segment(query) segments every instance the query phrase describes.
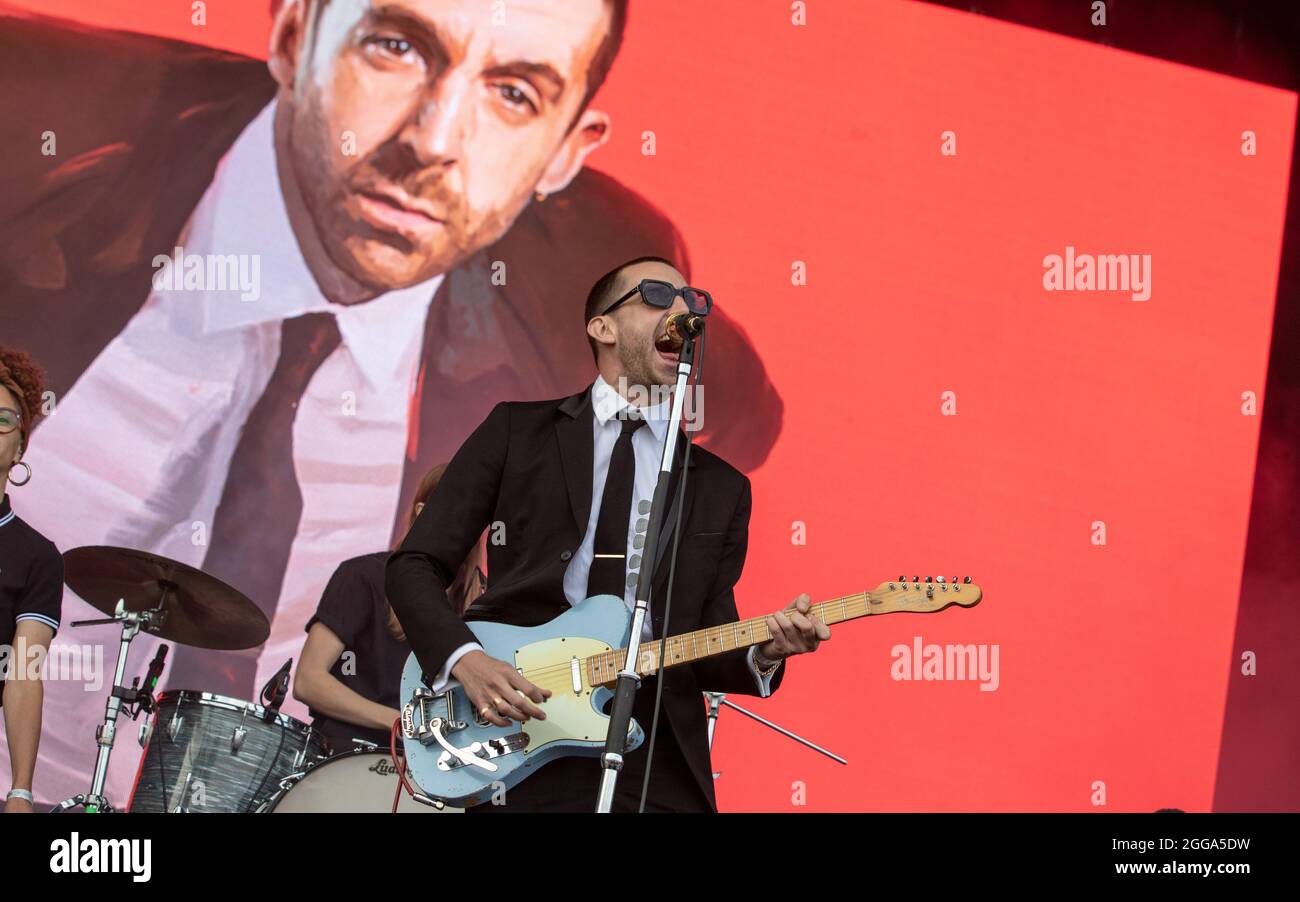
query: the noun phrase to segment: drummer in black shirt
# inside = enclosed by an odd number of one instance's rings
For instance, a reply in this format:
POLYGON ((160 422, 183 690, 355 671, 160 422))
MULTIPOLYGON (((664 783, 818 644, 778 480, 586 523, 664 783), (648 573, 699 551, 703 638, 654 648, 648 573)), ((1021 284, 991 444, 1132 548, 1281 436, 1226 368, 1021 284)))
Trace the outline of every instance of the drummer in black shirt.
MULTIPOLYGON (((316 612, 306 627, 308 635, 293 679, 293 696, 308 705, 313 718, 312 726, 326 737, 335 753, 351 750, 356 739, 389 748, 392 724, 398 717, 401 672, 411 651, 404 634, 384 594, 385 565, 389 552, 381 551, 350 559, 340 564, 327 585, 316 612)), ((461 614, 484 590, 481 550, 477 545, 463 564, 448 596, 461 614)), ((418 487, 407 525, 419 514, 446 467, 443 463, 426 474, 418 487)))
POLYGON ((0 500, 0 669, 5 674, 0 698, 12 772, 4 809, 5 813, 33 811, 32 781, 42 727, 43 687, 40 670, 47 650, 59 626, 63 585, 63 560, 54 545, 14 513, 6 488, 25 485, 33 470, 21 460, 36 419, 40 416, 44 389, 42 373, 23 352, 0 347, 0 491, 5 492, 0 500))

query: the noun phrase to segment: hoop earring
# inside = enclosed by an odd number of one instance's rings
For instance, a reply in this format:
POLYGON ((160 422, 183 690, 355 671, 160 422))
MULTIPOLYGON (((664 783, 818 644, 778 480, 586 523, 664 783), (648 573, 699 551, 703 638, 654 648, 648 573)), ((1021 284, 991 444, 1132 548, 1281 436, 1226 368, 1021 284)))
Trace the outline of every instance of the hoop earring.
POLYGON ((10 468, 9 483, 16 487, 20 487, 25 485, 30 482, 32 475, 32 468, 24 461, 18 461, 10 468), (12 468, 18 466, 23 466, 26 472, 26 478, 21 482, 14 480, 12 476, 12 468))

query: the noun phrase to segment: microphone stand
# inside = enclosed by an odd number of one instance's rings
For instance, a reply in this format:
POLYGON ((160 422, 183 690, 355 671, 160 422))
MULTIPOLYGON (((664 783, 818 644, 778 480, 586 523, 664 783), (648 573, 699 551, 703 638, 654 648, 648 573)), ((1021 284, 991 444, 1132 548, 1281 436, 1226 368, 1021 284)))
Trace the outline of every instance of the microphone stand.
MULTIPOLYGON (((639 570, 626 657, 618 676, 608 727, 605 750, 600 759, 602 775, 596 809, 597 813, 611 813, 619 771, 622 767, 635 695, 642 681, 635 666, 640 654, 642 628, 647 615, 670 480, 688 382, 695 364, 696 336, 685 333, 678 364, 678 373, 672 400, 669 427, 665 435, 660 469, 653 497, 642 555, 643 564, 639 570)), ((683 499, 687 472, 683 465, 678 493, 683 499)), ((659 666, 661 689, 664 668, 659 666)), ((668 592, 672 593, 670 577, 668 592)))

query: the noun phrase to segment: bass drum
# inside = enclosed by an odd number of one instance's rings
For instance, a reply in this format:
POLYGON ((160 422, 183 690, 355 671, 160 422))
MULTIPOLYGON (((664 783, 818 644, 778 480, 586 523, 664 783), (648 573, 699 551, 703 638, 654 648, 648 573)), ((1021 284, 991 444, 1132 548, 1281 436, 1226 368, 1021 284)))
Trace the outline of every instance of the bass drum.
MULTIPOLYGON (((265 813, 390 813, 400 781, 390 753, 370 750, 355 750, 331 757, 310 767, 304 774, 291 776, 281 784, 283 788, 261 809, 265 813)), ((402 789, 397 809, 397 813, 459 813, 461 809, 446 807, 440 812, 437 808, 416 801, 402 789)))

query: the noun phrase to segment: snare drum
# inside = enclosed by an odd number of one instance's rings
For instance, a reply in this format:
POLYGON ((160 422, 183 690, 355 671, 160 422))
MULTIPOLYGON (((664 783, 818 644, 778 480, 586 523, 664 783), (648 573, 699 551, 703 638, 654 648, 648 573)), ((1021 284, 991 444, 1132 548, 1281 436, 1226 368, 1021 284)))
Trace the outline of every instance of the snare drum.
POLYGON ((129 806, 131 812, 254 812, 280 788, 281 781, 324 758, 327 750, 323 737, 309 726, 280 712, 268 719, 265 707, 208 692, 167 691, 159 696, 129 806))
MULTIPOLYGON (((370 750, 355 750, 334 756, 311 767, 305 774, 292 776, 285 781, 285 788, 274 796, 263 809, 267 813, 390 813, 400 782, 390 753, 370 750)), ((397 813, 440 813, 435 807, 415 801, 403 788, 397 808, 397 813)), ((446 807, 441 813, 460 812, 457 808, 446 807)))

